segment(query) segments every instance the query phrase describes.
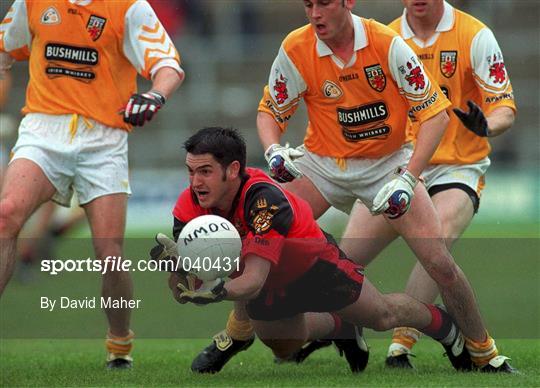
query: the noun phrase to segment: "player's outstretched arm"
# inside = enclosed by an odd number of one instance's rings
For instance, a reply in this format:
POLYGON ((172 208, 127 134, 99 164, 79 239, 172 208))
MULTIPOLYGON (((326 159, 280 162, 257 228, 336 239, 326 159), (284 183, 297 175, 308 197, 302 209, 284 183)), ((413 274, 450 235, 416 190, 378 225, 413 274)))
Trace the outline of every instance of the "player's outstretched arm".
POLYGON ((491 112, 486 118, 487 120, 489 130, 488 137, 495 137, 500 135, 506 131, 514 124, 515 118, 515 114, 514 110, 508 107, 498 107, 491 112))
POLYGON ((191 290, 182 284, 177 284, 181 292, 176 299, 182 303, 189 302, 202 305, 206 304, 219 302, 225 299, 230 300, 249 300, 255 298, 261 290, 266 280, 270 269, 270 262, 254 255, 248 255, 242 275, 226 283, 220 278, 213 281, 204 283, 202 287, 196 290, 191 290))
POLYGON ((495 109, 486 117, 480 107, 472 101, 468 101, 467 104, 470 110, 466 112, 458 108, 454 108, 453 111, 463 124, 467 128, 478 136, 483 137, 494 137, 503 133, 513 125, 515 117, 515 112, 509 107, 503 106, 495 109))
POLYGON ((227 295, 226 299, 231 300, 240 300, 244 301, 256 298, 262 289, 270 270, 271 262, 253 254, 248 254, 243 260, 245 264, 245 267, 242 275, 232 280, 225 284, 225 288, 227 289, 227 295))

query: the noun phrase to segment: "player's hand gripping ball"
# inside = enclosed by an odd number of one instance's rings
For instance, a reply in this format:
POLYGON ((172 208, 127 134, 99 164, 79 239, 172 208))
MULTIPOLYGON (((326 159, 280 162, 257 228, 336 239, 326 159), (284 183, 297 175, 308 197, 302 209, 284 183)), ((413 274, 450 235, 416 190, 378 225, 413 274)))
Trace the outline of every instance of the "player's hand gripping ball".
POLYGON ((232 223, 224 218, 214 215, 203 215, 192 220, 184 226, 177 241, 177 247, 178 255, 182 263, 182 268, 205 282, 209 282, 221 278, 225 278, 238 269, 242 244, 241 238, 237 230, 232 223))

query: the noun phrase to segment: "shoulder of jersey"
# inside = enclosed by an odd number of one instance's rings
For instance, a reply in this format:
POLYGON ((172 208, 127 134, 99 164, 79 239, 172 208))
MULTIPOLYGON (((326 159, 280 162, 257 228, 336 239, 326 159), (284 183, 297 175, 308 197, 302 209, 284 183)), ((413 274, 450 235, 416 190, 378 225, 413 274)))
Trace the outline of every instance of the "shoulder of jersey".
POLYGON ((394 31, 399 34, 401 30, 401 21, 402 17, 401 16, 393 20, 389 25, 388 23, 388 27, 394 31))
POLYGON ((311 44, 315 43, 315 34, 310 24, 308 24, 289 33, 283 42, 283 46, 288 52, 297 48, 307 48, 311 44))
POLYGON ((455 8, 455 15, 456 19, 455 23, 459 23, 459 28, 463 31, 467 33, 475 34, 482 29, 486 27, 484 23, 477 19, 473 16, 455 8))
POLYGON ((381 23, 373 19, 362 19, 368 35, 376 37, 377 39, 384 38, 391 40, 399 34, 395 31, 388 26, 381 23))

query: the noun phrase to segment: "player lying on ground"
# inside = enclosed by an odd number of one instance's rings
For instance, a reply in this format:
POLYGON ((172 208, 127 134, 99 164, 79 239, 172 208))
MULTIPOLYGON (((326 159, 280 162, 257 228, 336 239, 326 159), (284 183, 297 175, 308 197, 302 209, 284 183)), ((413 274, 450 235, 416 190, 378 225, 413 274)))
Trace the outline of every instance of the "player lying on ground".
MULTIPOLYGON (((186 162, 190 177, 190 186, 181 193, 174 210, 174 234, 176 239, 183 226, 200 215, 213 214, 226 218, 237 227, 242 237, 241 269, 234 279, 226 283, 221 278, 197 290, 187 286, 184 274, 171 273, 169 284, 177 301, 205 304, 229 300, 246 302, 246 311, 258 337, 280 358, 287 358, 309 340, 330 338, 345 356, 353 373, 361 371, 366 367, 369 353, 357 327, 366 327, 382 331, 401 325, 412 326, 442 343, 455 367, 470 363, 470 356, 462 345, 463 337, 448 313, 436 306, 423 304, 404 294, 383 295, 365 278, 361 267, 345 257, 331 237, 319 228, 306 201, 283 189, 260 170, 246 167, 246 150, 244 141, 235 130, 221 128, 204 128, 184 142, 187 153, 186 162)), ((151 251, 153 260, 160 260, 175 255, 174 242, 170 241, 151 251)))

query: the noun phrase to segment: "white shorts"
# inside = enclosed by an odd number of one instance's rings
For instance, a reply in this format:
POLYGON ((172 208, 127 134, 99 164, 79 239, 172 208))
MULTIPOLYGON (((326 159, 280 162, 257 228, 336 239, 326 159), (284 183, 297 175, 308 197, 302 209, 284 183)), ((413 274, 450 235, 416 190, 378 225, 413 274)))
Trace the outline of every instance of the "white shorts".
POLYGON ((462 184, 468 186, 479 196, 484 186, 484 176, 491 163, 489 158, 487 157, 480 161, 472 164, 460 165, 448 165, 446 164, 430 165, 423 171, 421 175, 424 179, 425 185, 428 191, 436 186, 455 184, 462 184))
POLYGON ((53 115, 32 113, 27 115, 20 124, 18 139, 13 150, 13 156, 11 161, 22 158, 30 160, 39 165, 57 191, 52 199, 60 205, 69 207, 74 190, 76 190, 80 205, 85 204, 98 197, 116 193, 122 193, 131 194, 128 176, 128 155, 127 132, 106 126, 92 120, 85 119, 80 115, 77 120, 76 115, 53 115), (70 123, 74 123, 73 130, 70 130, 70 123))
POLYGON ((425 181, 425 185, 430 196, 449 189, 457 188, 466 192, 473 202, 474 212, 478 211, 481 193, 485 185, 485 174, 491 163, 489 158, 487 157, 475 163, 462 165, 450 165, 444 164, 434 165, 430 165, 425 169, 421 175, 425 181))
POLYGON ((357 198, 368 207, 372 208, 372 201, 381 188, 394 177, 394 173, 397 167, 407 165, 413 150, 412 144, 408 143, 393 153, 377 159, 357 158, 347 158, 344 171, 339 167, 335 158, 320 156, 310 152, 302 146, 297 148, 306 154, 294 162, 305 176, 309 178, 318 189, 324 198, 334 207, 349 214, 357 198))

